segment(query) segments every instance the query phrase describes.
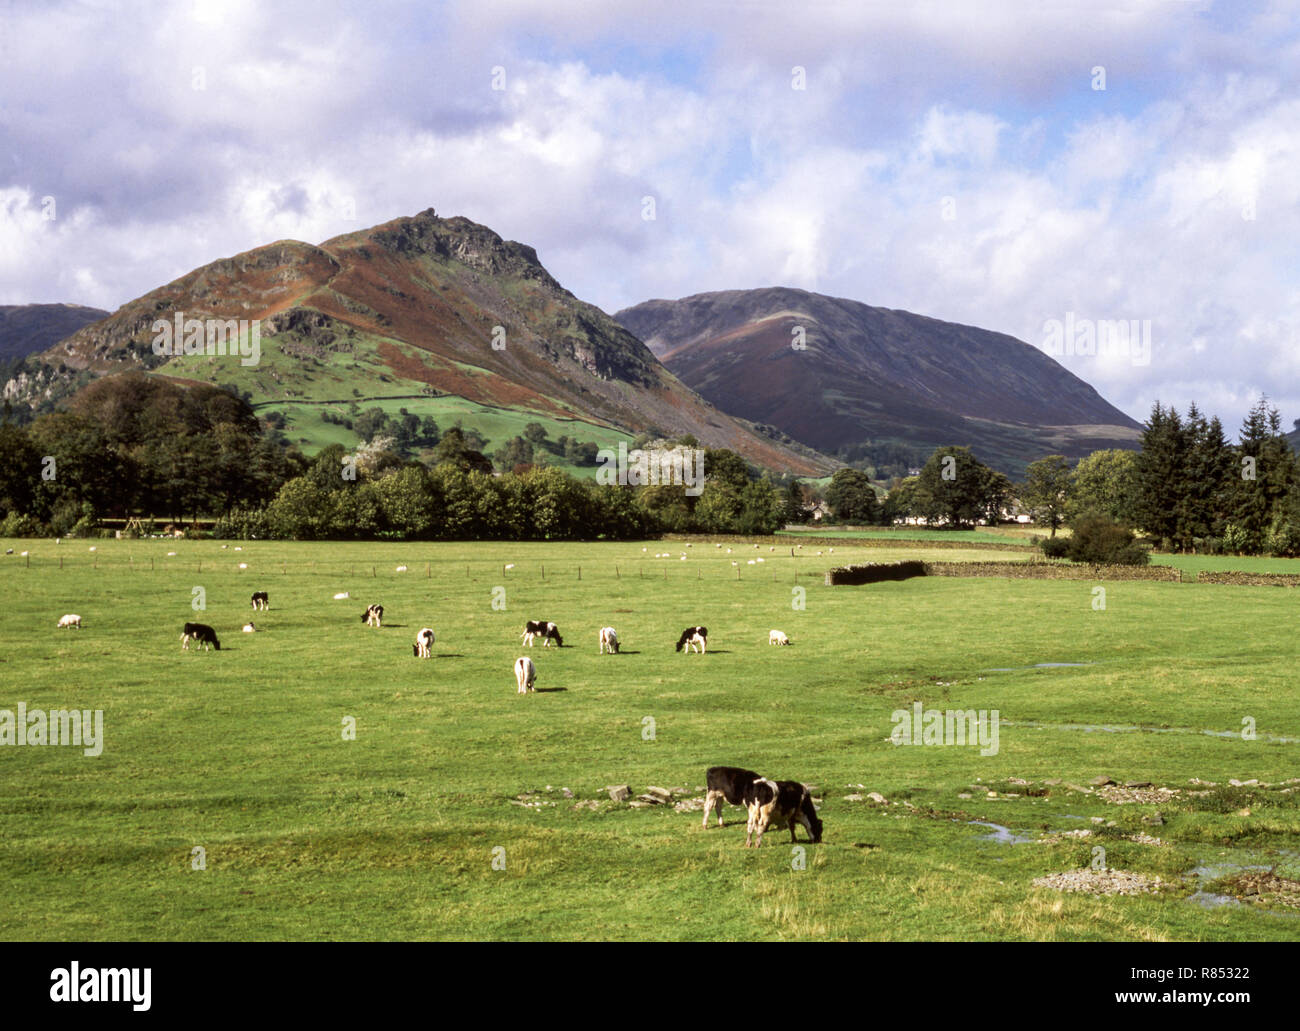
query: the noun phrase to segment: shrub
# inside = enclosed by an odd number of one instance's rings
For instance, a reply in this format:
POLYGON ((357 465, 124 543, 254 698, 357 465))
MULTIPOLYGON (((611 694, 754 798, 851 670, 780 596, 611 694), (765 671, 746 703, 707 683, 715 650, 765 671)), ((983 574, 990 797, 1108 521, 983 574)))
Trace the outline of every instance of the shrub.
POLYGON ((1251 535, 1246 529, 1234 523, 1229 523, 1225 526, 1222 540, 1223 550, 1228 553, 1241 554, 1249 549, 1251 535))
POLYGON ((1274 556, 1288 557, 1295 556, 1300 550, 1300 528, 1286 519, 1284 515, 1279 514, 1270 528, 1265 538, 1265 549, 1274 556))
POLYGON ((1072 561, 1100 565, 1146 565, 1149 561, 1149 554, 1137 541, 1132 531, 1104 514, 1093 512, 1084 514, 1075 520, 1066 554, 1072 561))
POLYGON ((1059 559, 1066 558, 1070 549, 1070 539, 1062 537, 1041 539, 1040 543, 1044 556, 1050 559, 1059 559))
POLYGON ((10 511, 0 525, 0 537, 36 537, 42 535, 42 525, 34 518, 15 511, 10 511))
MULTIPOLYGON (((272 537, 271 522, 264 509, 247 510, 235 508, 219 519, 210 534, 215 539, 268 539, 272 537)), ((186 537, 195 536, 191 531, 186 537)))
POLYGON ((826 585, 858 585, 889 581, 905 580, 913 577, 926 575, 926 568, 923 562, 915 560, 906 560, 893 563, 867 563, 834 568, 827 571, 825 579, 826 585))

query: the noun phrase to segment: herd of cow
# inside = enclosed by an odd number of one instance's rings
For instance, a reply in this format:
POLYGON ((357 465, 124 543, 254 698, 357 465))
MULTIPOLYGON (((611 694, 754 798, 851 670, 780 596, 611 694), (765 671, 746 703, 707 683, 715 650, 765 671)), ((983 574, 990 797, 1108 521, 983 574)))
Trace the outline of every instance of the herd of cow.
MULTIPOLYGON (((746 846, 761 847, 763 834, 769 826, 788 826, 792 842, 796 841, 795 824, 804 825, 813 843, 821 842, 822 826, 807 786, 795 781, 774 781, 748 769, 719 766, 707 769, 703 826, 707 829, 710 812, 716 808, 719 827, 723 825, 722 810, 724 801, 748 810, 746 846)), ((564 643, 557 624, 549 621, 531 620, 526 623, 521 640, 530 648, 538 638, 546 648, 553 642, 560 648, 564 643)), ((182 648, 187 651, 192 641, 198 649, 221 648, 215 629, 205 624, 186 622, 181 637, 182 648)), ((676 652, 707 651, 708 629, 702 625, 685 628, 676 643, 676 652)), ((530 657, 520 656, 514 666, 518 694, 534 691, 538 672, 530 657)), ((416 657, 430 659, 436 638, 433 628, 423 627, 417 632, 412 651, 416 657)), ((614 627, 602 627, 597 634, 600 654, 619 654, 620 640, 614 627)), ((371 604, 360 617, 364 624, 378 628, 382 627, 383 605, 371 604)), ((252 594, 251 603, 254 610, 269 610, 269 593, 261 591, 252 594)), ((58 628, 81 628, 81 616, 69 613, 58 621, 58 628)), ((769 645, 790 645, 787 634, 775 629, 769 633, 769 645)), ((242 628, 244 632, 257 632, 251 621, 242 628)))

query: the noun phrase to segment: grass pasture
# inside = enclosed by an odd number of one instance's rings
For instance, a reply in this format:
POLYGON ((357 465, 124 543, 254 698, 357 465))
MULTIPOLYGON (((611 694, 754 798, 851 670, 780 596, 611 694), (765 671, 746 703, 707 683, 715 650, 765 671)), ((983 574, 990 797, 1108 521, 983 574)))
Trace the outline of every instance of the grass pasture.
MULTIPOLYGON (((933 577, 861 587, 823 587, 827 565, 895 558, 888 549, 835 545, 834 555, 694 543, 448 544, 158 541, 4 541, 0 558, 0 709, 103 709, 105 745, 99 758, 68 747, 0 747, 0 874, 17 904, 0 909, 0 938, 30 940, 391 939, 799 939, 1300 940, 1300 910, 1273 896, 1239 902, 1226 878, 1258 866, 1300 880, 1300 793, 1278 785, 1300 775, 1300 706, 1293 676, 1300 650, 1293 626, 1299 596, 1287 588, 1109 582, 1097 611, 1091 583, 933 577), (658 786, 697 798, 710 764, 733 764, 816 785, 826 837, 797 863, 786 831, 771 830, 761 850, 744 850, 744 812, 729 807, 726 828, 700 829, 700 812, 611 803, 605 785, 658 786), (895 747, 891 714, 920 702, 928 709, 998 710, 1001 721, 996 755, 972 746, 895 747), (1101 847, 1108 867, 1160 878, 1160 891, 1131 897, 1061 894, 1032 880, 1089 866, 1101 847), (1120 804, 1085 788, 1098 775, 1178 789, 1164 801, 1120 804), (566 647, 522 649, 518 634, 529 617, 558 622, 566 647), (216 626, 221 652, 181 652, 179 627, 189 619, 216 626), (685 657, 672 650, 682 626, 708 625, 710 653, 685 657), (527 652, 538 666, 537 694, 517 696, 510 666, 527 652), (412 657, 414 632, 428 624, 438 633, 431 661, 412 657), (618 627, 624 654, 598 656, 597 628, 618 627), (384 629, 365 628, 358 617, 372 600, 386 606, 384 629), (1026 841, 1005 844, 974 820, 1000 825, 1026 841), (270 612, 250 612, 251 591, 270 591, 270 612), (54 629, 64 612, 83 616, 82 631, 54 629), (786 630, 794 646, 768 647, 769 628, 786 630), (206 850, 206 870, 192 870, 193 848, 206 850), (344 718, 356 719, 356 740, 343 740, 344 718), (239 633, 250 616, 263 632, 239 633)), ((964 552, 906 546, 897 557, 953 560, 964 552)))

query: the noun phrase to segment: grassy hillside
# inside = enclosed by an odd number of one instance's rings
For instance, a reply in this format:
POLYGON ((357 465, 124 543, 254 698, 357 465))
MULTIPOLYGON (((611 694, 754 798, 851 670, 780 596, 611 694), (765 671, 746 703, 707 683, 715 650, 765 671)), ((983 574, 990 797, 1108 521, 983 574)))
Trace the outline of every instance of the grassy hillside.
MULTIPOLYGON (((621 431, 579 420, 565 420, 521 410, 494 408, 453 396, 431 397, 407 397, 354 399, 348 402, 278 402, 258 405, 256 409, 262 415, 274 411, 282 413, 288 421, 283 432, 308 455, 335 442, 351 448, 358 443, 358 435, 344 425, 324 422, 323 415, 352 418, 361 411, 378 407, 396 417, 402 408, 422 418, 432 416, 443 432, 455 425, 480 433, 488 442, 489 453, 510 439, 521 435, 528 423, 540 423, 553 441, 563 435, 598 443, 600 447, 616 448, 619 442, 630 442, 633 438, 621 431)), ((595 476, 596 466, 571 466, 564 463, 561 457, 547 453, 550 463, 580 476, 595 476)))
POLYGON ((322 414, 347 417, 376 406, 394 415, 403 407, 421 417, 432 415, 444 431, 459 420, 463 428, 478 430, 488 441, 490 451, 522 432, 530 421, 544 425, 553 440, 565 434, 613 447, 632 438, 627 433, 589 419, 556 415, 566 408, 557 402, 544 412, 526 407, 506 408, 473 402, 455 395, 439 393, 423 381, 398 375, 378 352, 386 346, 430 368, 452 364, 463 376, 488 380, 500 379, 493 372, 461 363, 445 363, 433 355, 393 340, 358 332, 349 337, 350 351, 308 347, 293 333, 283 333, 261 339, 261 358, 256 366, 244 366, 230 359, 199 356, 174 356, 157 370, 161 375, 230 387, 252 396, 259 415, 280 411, 287 417, 286 435, 309 455, 334 442, 351 448, 359 439, 344 426, 323 421, 322 414))
POLYGON ((918 939, 1300 939, 1295 910, 1232 902, 1223 879, 1259 865, 1299 878, 1300 793, 1295 792, 1300 723, 1292 676, 1300 652, 1290 591, 1156 583, 1107 583, 1107 608, 1094 611, 1089 583, 935 578, 857 588, 822 587, 825 562, 751 547, 667 544, 243 544, 240 552, 211 541, 19 542, 0 564, 7 609, 3 707, 104 709, 104 754, 92 759, 71 748, 0 747, 0 877, 24 903, 0 910, 0 935, 7 939, 918 939), (774 829, 759 850, 743 849, 743 812, 729 808, 726 828, 701 830, 699 810, 611 803, 605 785, 663 786, 688 806, 711 763, 739 764, 816 786, 826 838, 801 855, 774 829), (1000 748, 893 746, 891 714, 914 703, 1000 712, 1000 748), (1100 898, 1034 886, 1037 877, 1088 867, 1101 847, 1108 867, 1161 878, 1158 893, 1100 898), (567 647, 534 650, 539 692, 520 698, 510 673, 526 618, 556 620, 567 647), (1099 774, 1173 789, 1162 801, 1124 804, 1088 785, 1099 774), (197 617, 219 629, 221 652, 181 652, 180 624, 197 617), (680 627, 702 622, 711 628, 707 656, 673 653, 680 627), (262 633, 239 634, 253 589, 269 590, 272 610, 253 616, 262 633), (620 629, 624 653, 598 657, 595 632, 607 623, 620 629), (410 641, 423 625, 437 630, 433 660, 414 659, 410 641), (385 604, 387 626, 369 630, 357 617, 369 601, 385 604), (83 616, 82 631, 54 629, 65 611, 83 616), (771 627, 787 631, 792 648, 766 646, 771 627), (1256 740, 1239 737, 1244 716, 1258 723, 1256 740), (194 848, 205 849, 206 870, 192 869, 194 848), (1020 844, 973 820, 1010 829, 1020 844), (1229 778, 1268 784, 1230 788, 1229 778))

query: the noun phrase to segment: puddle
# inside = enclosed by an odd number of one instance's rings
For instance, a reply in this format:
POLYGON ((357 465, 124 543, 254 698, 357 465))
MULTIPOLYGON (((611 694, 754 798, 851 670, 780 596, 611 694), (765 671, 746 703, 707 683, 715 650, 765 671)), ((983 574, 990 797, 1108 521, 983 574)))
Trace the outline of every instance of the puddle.
POLYGON ((1201 906, 1208 909, 1220 908, 1225 906, 1240 907, 1243 903, 1229 896, 1201 891, 1198 891, 1188 897, 1187 901, 1201 906))
MULTIPOLYGON (((1228 907, 1246 909, 1263 914, 1290 919, 1300 918, 1300 913, 1282 911, 1248 905, 1242 901, 1229 895, 1202 890, 1198 887, 1194 893, 1186 897, 1185 901, 1198 905, 1206 909, 1215 909, 1228 907)), ((1269 871, 1271 867, 1264 865, 1227 862, 1207 862, 1182 875, 1186 882, 1196 877, 1197 883, 1211 882, 1248 871, 1269 871)))
POLYGON ((996 841, 1000 843, 1011 844, 1025 843, 1033 840, 1032 835, 1022 835, 1012 832, 1009 828, 986 821, 972 820, 968 824, 976 825, 991 829, 992 833, 982 836, 977 840, 986 841, 996 841))
POLYGON ((1195 876, 1204 880, 1217 880, 1236 873, 1251 871, 1267 871, 1271 867, 1258 865, 1247 865, 1231 863, 1208 863, 1195 868, 1186 876, 1195 876))
MULTIPOLYGON (((1133 725, 1083 724, 1066 723, 1061 724, 1032 721, 1012 721, 1001 719, 1002 726, 1087 732, 1117 733, 1136 732, 1159 734, 1188 734, 1210 736, 1220 738, 1234 738, 1240 735, 1240 731, 1209 730, 1192 728, 1168 728, 1133 725)), ((1300 738, 1263 734, 1258 734, 1256 739, 1279 743, 1300 743, 1300 738)))

